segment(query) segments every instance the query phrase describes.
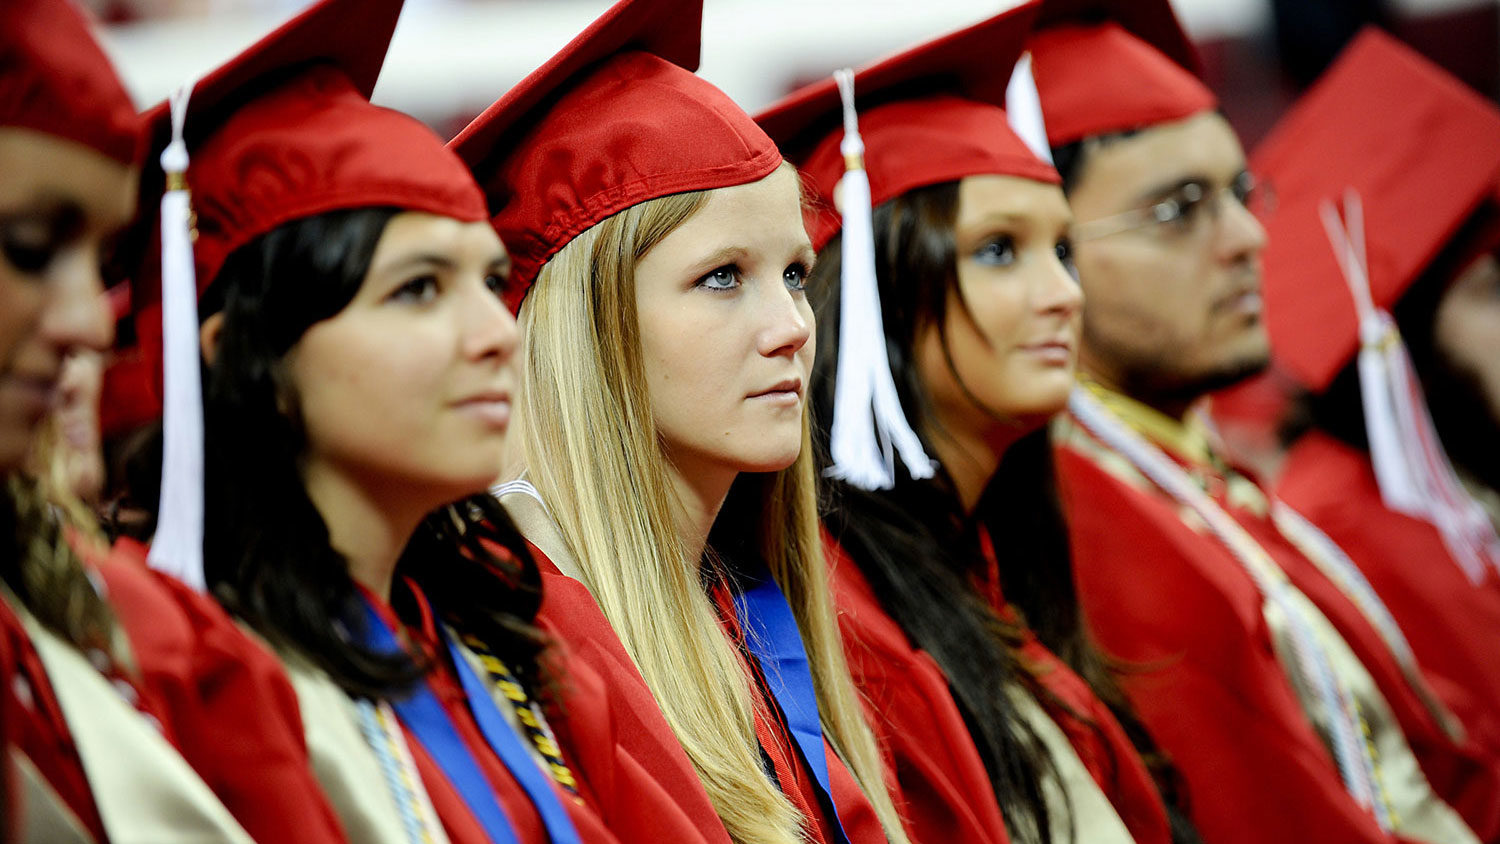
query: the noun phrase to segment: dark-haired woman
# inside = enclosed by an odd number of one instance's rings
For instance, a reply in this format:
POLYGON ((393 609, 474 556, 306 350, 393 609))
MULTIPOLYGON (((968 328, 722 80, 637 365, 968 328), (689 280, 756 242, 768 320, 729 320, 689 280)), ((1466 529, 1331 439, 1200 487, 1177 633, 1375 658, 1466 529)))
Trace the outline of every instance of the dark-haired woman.
POLYGON ((853 306, 861 245, 830 209, 850 196, 844 171, 850 143, 841 130, 816 134, 840 108, 832 84, 806 88, 759 118, 783 145, 808 150, 799 160, 827 206, 808 223, 820 255, 809 288, 818 295, 821 356, 813 372, 813 396, 832 476, 852 479, 835 484, 825 524, 842 553, 834 578, 850 663, 893 761, 915 840, 990 842, 1196 841, 1188 825, 1172 822, 1141 754, 1153 754, 1152 743, 1130 714, 1082 626, 1057 507, 1052 500, 1045 424, 1064 405, 1072 382, 1082 298, 1068 258, 1070 214, 1053 170, 1020 144, 993 98, 1006 79, 982 81, 1013 56, 1029 20, 1024 11, 1009 13, 862 71, 852 79, 873 205, 873 265, 882 325, 873 328, 889 359, 895 392, 924 453, 938 458, 936 473, 905 455, 885 483, 861 481, 842 463, 838 417, 855 405, 838 394, 858 365, 839 358, 860 352, 842 311, 853 306))
POLYGON ((138 122, 133 107, 85 21, 70 2, 18 0, 0 7, 0 210, 0 527, 0 692, 6 773, 13 780, 0 821, 0 839, 50 842, 119 840, 342 841, 337 822, 311 776, 299 733, 287 725, 296 707, 266 675, 279 670, 273 657, 246 637, 215 603, 102 548, 76 499, 47 483, 52 458, 36 436, 60 388, 62 362, 77 351, 105 349, 111 335, 99 276, 107 245, 134 213, 138 122))
MULTIPOLYGON (((607 741, 614 724, 607 692, 591 676, 571 671, 533 623, 541 597, 537 570, 487 490, 501 464, 515 380, 516 325, 500 298, 510 258, 489 224, 482 195, 464 165, 420 122, 367 101, 401 3, 331 0, 314 6, 196 84, 186 109, 185 134, 197 234, 191 255, 201 300, 205 453, 203 579, 209 591, 280 653, 292 677, 314 769, 353 841, 566 842, 616 840, 589 805, 598 801, 548 725, 566 705, 577 741, 607 741)), ((168 464, 154 552, 192 578, 191 557, 162 551, 174 528, 168 464)), ((151 115, 153 139, 171 163, 183 99, 176 97, 151 115)), ((173 336, 171 319, 164 320, 168 399, 164 453, 174 454, 173 336)), ((174 276, 169 213, 163 210, 163 290, 194 294, 174 276)))

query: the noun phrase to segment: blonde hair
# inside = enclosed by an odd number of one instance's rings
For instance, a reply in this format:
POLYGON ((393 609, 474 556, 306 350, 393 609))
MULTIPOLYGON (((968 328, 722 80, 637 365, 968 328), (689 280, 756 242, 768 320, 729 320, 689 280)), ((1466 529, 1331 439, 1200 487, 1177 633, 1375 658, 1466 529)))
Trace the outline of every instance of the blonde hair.
MULTIPOLYGON (((543 267, 523 309, 523 384, 519 403, 527 473, 553 514, 589 588, 647 682, 733 840, 743 844, 804 841, 799 812, 764 774, 755 731, 752 683, 721 625, 677 528, 668 462, 655 428, 638 337, 634 271, 638 259, 706 203, 707 192, 691 192, 651 200, 622 211, 580 234, 543 267)), ((846 666, 829 592, 817 517, 815 475, 806 413, 798 460, 780 472, 739 477, 734 494, 757 492, 759 551, 793 610, 809 658, 824 734, 869 798, 891 843, 908 842, 884 780, 880 756, 846 666)))

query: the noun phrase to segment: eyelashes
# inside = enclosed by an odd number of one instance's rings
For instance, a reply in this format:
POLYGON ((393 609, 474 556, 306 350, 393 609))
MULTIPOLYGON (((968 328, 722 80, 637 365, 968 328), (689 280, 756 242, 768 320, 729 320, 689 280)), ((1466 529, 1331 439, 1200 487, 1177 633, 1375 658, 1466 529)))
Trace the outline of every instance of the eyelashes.
MULTIPOLYGON (((694 286, 715 291, 731 291, 743 285, 745 277, 743 270, 738 265, 728 264, 713 269, 698 279, 694 286)), ((799 261, 789 265, 783 272, 782 281, 788 289, 797 292, 805 291, 808 278, 812 269, 807 263, 799 261)))

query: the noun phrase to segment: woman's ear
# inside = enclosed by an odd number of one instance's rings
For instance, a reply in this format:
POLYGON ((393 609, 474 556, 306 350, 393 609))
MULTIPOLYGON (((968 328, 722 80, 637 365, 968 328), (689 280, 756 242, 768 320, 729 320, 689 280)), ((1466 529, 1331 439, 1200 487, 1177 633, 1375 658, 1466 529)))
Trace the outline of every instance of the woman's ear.
POLYGON ((218 342, 223 327, 224 315, 221 311, 213 314, 204 320, 200 328, 200 344, 204 360, 211 366, 216 359, 218 342))

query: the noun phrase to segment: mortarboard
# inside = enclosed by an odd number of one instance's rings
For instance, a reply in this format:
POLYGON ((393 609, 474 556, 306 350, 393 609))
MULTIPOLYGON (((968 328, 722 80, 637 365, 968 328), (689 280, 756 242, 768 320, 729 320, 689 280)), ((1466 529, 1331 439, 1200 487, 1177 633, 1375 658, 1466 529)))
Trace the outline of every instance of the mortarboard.
POLYGON ((1178 120, 1215 107, 1218 99, 1197 77, 1200 67, 1198 56, 1167 0, 1045 0, 1039 13, 1035 32, 1028 46, 1049 142, 1055 149, 1085 138, 1178 120))
POLYGON ((513 257, 513 309, 546 262, 576 236, 611 215, 645 201, 671 194, 746 184, 768 176, 782 161, 781 155, 765 133, 725 93, 694 74, 699 59, 702 0, 621 0, 553 57, 486 110, 449 143, 473 170, 488 199, 492 222, 513 257))
POLYGON ((1277 186, 1281 208, 1269 221, 1263 289, 1273 354, 1280 368, 1313 390, 1323 390, 1349 361, 1356 358, 1369 453, 1384 504, 1392 510, 1429 521, 1439 530, 1453 559, 1477 586, 1487 566, 1500 569, 1500 541, 1482 508, 1465 492, 1438 439, 1414 369, 1389 310, 1487 198, 1494 197, 1500 172, 1500 111, 1458 81, 1380 31, 1369 28, 1355 40, 1255 151, 1252 161, 1277 186))

